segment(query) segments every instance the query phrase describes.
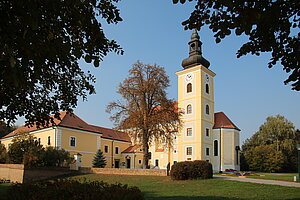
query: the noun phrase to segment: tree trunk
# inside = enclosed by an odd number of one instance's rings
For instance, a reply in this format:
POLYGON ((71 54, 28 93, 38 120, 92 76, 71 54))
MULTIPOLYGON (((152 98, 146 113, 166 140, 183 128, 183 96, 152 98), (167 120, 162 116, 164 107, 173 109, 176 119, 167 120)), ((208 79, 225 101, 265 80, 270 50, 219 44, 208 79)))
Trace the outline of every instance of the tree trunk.
POLYGON ((144 154, 143 163, 143 169, 145 169, 149 168, 149 151, 148 140, 145 138, 143 138, 143 150, 144 154))

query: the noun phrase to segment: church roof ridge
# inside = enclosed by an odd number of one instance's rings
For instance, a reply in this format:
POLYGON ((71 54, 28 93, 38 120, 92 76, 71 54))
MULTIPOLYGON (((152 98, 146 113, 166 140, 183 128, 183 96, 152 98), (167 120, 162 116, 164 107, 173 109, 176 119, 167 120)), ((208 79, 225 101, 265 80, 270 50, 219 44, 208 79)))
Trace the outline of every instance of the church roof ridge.
POLYGON ((224 112, 216 112, 218 113, 214 113, 214 125, 213 129, 225 128, 230 129, 235 129, 239 131, 241 130, 228 118, 224 112))

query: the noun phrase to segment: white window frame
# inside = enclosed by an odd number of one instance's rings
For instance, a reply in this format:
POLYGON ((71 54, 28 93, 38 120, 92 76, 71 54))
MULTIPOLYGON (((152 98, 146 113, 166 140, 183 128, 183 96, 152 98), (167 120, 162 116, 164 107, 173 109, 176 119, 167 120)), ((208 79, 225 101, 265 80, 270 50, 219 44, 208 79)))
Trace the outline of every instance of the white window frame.
POLYGON ((76 147, 77 145, 76 137, 74 136, 70 136, 70 138, 69 143, 70 147, 76 147), (75 140, 74 146, 72 145, 71 144, 72 138, 76 139, 75 140))
POLYGON ((186 155, 189 156, 193 155, 193 148, 191 147, 186 147, 186 155))
POLYGON ((108 145, 104 145, 104 153, 109 153, 109 146, 108 145), (105 147, 107 147, 107 152, 105 151, 105 147))
POLYGON ((48 136, 47 139, 47 145, 51 145, 51 136, 48 136))
POLYGON ((186 110, 187 108, 187 114, 192 114, 192 105, 190 104, 188 104, 186 110))
POLYGON ((119 146, 115 146, 115 152, 113 153, 117 154, 120 154, 120 150, 119 146), (116 151, 118 148, 118 153, 116 153, 116 151))
POLYGON ((193 136, 193 129, 190 127, 186 129, 186 136, 191 137, 189 136, 193 136), (190 133, 189 131, 190 129, 190 133))

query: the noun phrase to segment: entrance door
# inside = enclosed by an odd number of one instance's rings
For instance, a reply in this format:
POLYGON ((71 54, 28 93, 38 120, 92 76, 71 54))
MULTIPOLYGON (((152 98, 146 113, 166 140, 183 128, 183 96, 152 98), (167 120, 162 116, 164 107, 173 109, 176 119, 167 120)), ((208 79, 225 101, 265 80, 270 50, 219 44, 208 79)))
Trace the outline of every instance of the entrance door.
POLYGON ((131 168, 131 159, 126 159, 126 168, 131 168))
POLYGON ((115 168, 119 168, 120 162, 120 160, 115 160, 115 168))

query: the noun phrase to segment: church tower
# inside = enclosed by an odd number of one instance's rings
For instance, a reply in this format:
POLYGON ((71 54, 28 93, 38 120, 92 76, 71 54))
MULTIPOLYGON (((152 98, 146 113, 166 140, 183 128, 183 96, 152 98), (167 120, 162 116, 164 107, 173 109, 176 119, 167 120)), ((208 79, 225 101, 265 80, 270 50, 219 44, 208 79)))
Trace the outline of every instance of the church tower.
POLYGON ((189 57, 183 60, 182 63, 183 70, 176 72, 178 76, 178 107, 184 111, 182 118, 183 126, 178 135, 176 148, 173 155, 173 161, 198 160, 206 160, 213 163, 213 138, 214 116, 214 76, 217 75, 208 68, 210 64, 202 55, 202 51, 201 47, 202 43, 196 30, 194 30, 192 34, 190 42, 188 43, 189 47, 189 57))

